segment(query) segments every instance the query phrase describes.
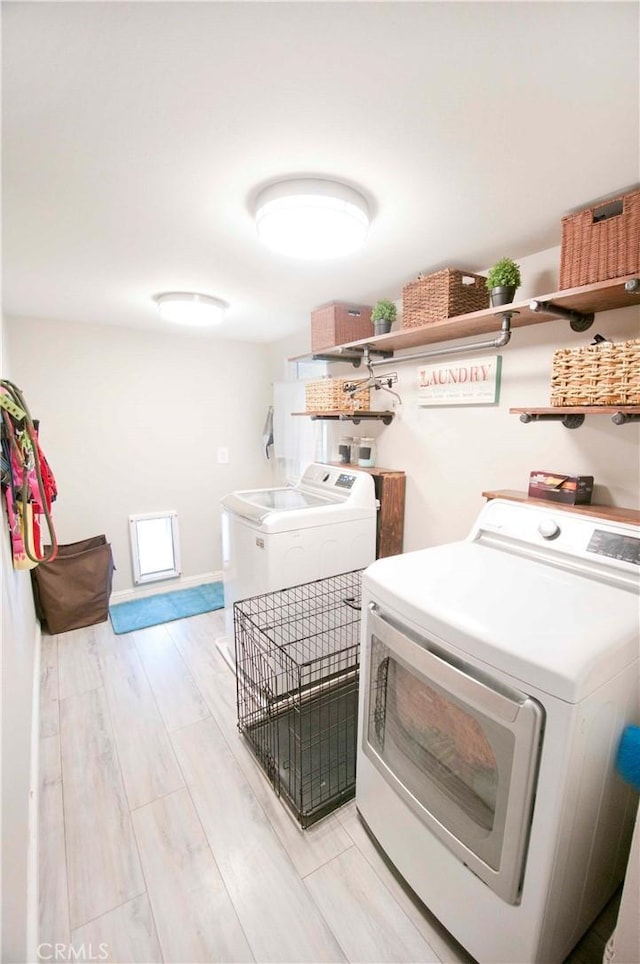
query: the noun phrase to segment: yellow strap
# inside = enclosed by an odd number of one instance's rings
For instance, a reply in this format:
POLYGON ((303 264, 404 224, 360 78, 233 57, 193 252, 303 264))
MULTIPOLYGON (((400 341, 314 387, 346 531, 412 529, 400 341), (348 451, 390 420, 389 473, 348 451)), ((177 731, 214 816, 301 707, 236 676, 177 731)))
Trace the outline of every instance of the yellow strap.
POLYGON ((4 392, 0 392, 0 407, 5 409, 14 417, 19 420, 21 420, 25 418, 26 413, 9 395, 4 392))

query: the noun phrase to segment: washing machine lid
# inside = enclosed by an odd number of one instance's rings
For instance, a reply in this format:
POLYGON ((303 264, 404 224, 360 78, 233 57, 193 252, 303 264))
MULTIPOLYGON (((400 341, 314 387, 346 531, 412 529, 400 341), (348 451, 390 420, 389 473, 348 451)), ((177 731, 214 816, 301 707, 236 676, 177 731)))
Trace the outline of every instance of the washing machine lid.
POLYGON ((475 542, 464 541, 376 561, 364 573, 365 594, 399 622, 454 648, 464 660, 465 655, 511 676, 517 688, 533 687, 571 703, 576 703, 618 672, 638 661, 640 618, 638 594, 633 588, 610 584, 589 573, 580 573, 475 542))
POLYGON ((312 462, 305 470, 298 484, 294 486, 236 491, 224 497, 221 502, 222 508, 258 526, 265 532, 288 531, 295 529, 365 519, 374 519, 377 514, 374 481, 368 473, 312 462))
POLYGON ((281 513, 330 506, 336 504, 336 500, 329 497, 307 492, 295 487, 270 488, 269 489, 238 491, 225 496, 222 501, 223 508, 253 522, 261 523, 272 513, 276 512, 281 513))

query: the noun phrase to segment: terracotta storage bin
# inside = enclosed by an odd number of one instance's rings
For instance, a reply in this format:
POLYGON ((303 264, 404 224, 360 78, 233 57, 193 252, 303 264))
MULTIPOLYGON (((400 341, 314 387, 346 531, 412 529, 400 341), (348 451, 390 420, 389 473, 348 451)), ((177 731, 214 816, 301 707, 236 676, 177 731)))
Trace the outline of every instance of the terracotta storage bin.
POLYGON ((311 313, 311 342, 312 352, 317 352, 322 350, 369 337, 373 335, 373 326, 371 320, 371 306, 355 305, 338 302, 333 302, 313 309, 311 313))
POLYGON ((640 190, 636 190, 562 218, 562 231, 559 287, 563 289, 591 284, 640 272, 640 190))

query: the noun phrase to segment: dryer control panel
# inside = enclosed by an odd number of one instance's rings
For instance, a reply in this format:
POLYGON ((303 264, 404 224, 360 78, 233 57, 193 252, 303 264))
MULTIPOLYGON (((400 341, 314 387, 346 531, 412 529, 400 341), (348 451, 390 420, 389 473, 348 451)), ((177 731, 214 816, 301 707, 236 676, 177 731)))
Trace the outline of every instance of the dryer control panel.
POLYGON ((356 479, 356 476, 352 474, 340 473, 334 484, 337 487, 348 489, 352 488, 356 479))
POLYGON ((610 532, 600 529, 595 529, 587 546, 588 551, 611 558, 622 560, 640 566, 640 538, 610 532))
POLYGON ((558 505, 548 508, 537 505, 517 503, 494 498, 484 506, 467 540, 491 544, 522 555, 527 555, 564 569, 572 569, 581 573, 586 571, 640 591, 640 526, 564 511, 558 505))
POLYGON ((373 479, 369 473, 355 470, 345 471, 341 468, 327 464, 319 463, 311 463, 306 468, 296 488, 300 492, 311 493, 332 503, 339 504, 353 508, 358 507, 376 510, 375 486, 373 479))

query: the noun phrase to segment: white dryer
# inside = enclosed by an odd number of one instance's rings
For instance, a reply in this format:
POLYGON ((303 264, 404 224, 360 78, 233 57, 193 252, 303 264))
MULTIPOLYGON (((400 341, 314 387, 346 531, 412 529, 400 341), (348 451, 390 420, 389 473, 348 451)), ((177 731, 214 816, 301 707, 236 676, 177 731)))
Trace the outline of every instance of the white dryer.
POLYGON ((368 473, 344 469, 320 463, 312 463, 305 470, 299 482, 293 486, 264 489, 235 491, 222 499, 222 547, 227 639, 220 647, 227 660, 232 663, 233 637, 233 603, 242 599, 365 567, 375 560, 377 510, 373 478, 368 473))
POLYGON ((484 964, 554 964, 563 961, 618 886, 623 877, 638 797, 615 773, 616 748, 625 726, 639 719, 640 527, 552 506, 495 500, 484 507, 466 540, 377 561, 363 576, 359 731, 356 794, 358 812, 388 856, 421 899, 474 958, 484 964))

